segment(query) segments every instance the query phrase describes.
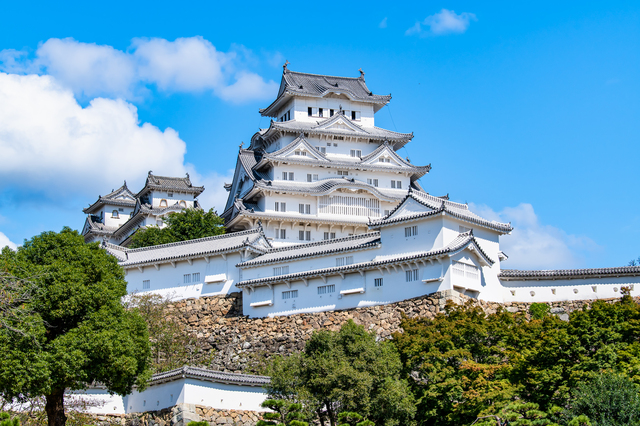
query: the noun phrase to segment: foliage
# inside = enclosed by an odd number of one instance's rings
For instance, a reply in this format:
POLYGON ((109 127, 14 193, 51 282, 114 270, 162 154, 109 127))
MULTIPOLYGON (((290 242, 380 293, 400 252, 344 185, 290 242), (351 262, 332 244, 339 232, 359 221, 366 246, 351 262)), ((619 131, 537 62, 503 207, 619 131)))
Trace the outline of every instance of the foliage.
POLYGON ((630 262, 629 260, 628 266, 640 266, 640 255, 637 259, 632 259, 630 262))
POLYGON ((585 415, 592 420, 594 426, 640 425, 640 399, 637 386, 630 380, 622 375, 606 372, 596 376, 590 380, 579 384, 574 392, 574 399, 571 403, 568 411, 574 415, 585 415))
POLYGON ((269 408, 273 412, 267 412, 262 415, 265 420, 259 420, 255 426, 308 426, 307 422, 302 421, 305 417, 301 411, 302 409, 302 405, 298 403, 293 403, 278 399, 267 399, 260 405, 264 408, 269 408))
POLYGON ((0 426, 20 426, 20 422, 18 418, 13 418, 12 420, 10 414, 5 412, 1 412, 0 415, 0 426))
POLYGON ((536 319, 541 320, 550 313, 550 306, 545 303, 532 303, 529 308, 529 312, 532 319, 536 319))
POLYGON ((304 352, 287 357, 275 357, 270 366, 268 372, 272 379, 268 389, 270 396, 291 400, 302 403, 306 410, 315 414, 322 424, 328 420, 332 426, 336 425, 340 413, 345 411, 362 413, 377 424, 393 425, 397 424, 410 425, 415 411, 414 402, 406 381, 400 378, 401 372, 401 363, 395 348, 388 341, 377 342, 375 334, 366 332, 363 327, 350 320, 341 327, 340 331, 334 332, 324 330, 315 332, 306 344, 304 352))
POLYGON ((529 320, 522 314, 512 314, 503 310, 487 316, 479 307, 447 305, 447 314, 441 314, 432 319, 406 319, 401 323, 405 332, 394 335, 394 341, 400 352, 405 371, 412 379, 412 389, 418 402, 416 420, 422 424, 456 425, 469 424, 478 416, 495 415, 512 402, 538 404, 540 411, 547 412, 555 406, 566 407, 571 399, 571 391, 603 370, 612 370, 627 376, 635 383, 640 383, 640 344, 637 338, 640 333, 640 306, 628 294, 615 303, 596 301, 590 306, 572 313, 568 321, 563 321, 553 314, 529 320))
POLYGON ((168 306, 171 302, 171 296, 164 297, 156 294, 132 294, 127 299, 127 307, 136 310, 146 322, 149 336, 152 367, 153 372, 161 372, 181 367, 195 362, 203 356, 202 350, 198 348, 196 338, 185 332, 175 317, 167 314, 168 306))
POLYGON ((201 421, 197 422, 195 421, 191 421, 186 425, 189 426, 209 426, 209 422, 205 421, 201 421))
POLYGON ((64 425, 66 418, 64 411, 64 389, 80 389, 95 381, 102 382, 110 391, 123 395, 130 392, 134 384, 144 387, 149 374, 149 346, 146 325, 137 312, 127 311, 120 300, 126 294, 126 283, 123 272, 115 259, 100 248, 99 244, 85 244, 82 236, 66 227, 60 233, 46 232, 27 241, 16 252, 6 249, 0 254, 0 268, 9 275, 22 279, 32 279, 38 289, 23 305, 34 321, 12 323, 19 332, 13 332, 7 328, 0 329, 0 350, 3 354, 3 361, 0 365, 0 395, 6 399, 20 400, 43 395, 46 400, 45 408, 50 425, 64 425))
POLYGON ((338 420, 340 424, 337 426, 375 426, 375 423, 366 419, 361 415, 357 413, 353 412, 343 412, 338 415, 338 420))
POLYGON ((165 220, 166 227, 162 228, 152 226, 138 230, 132 237, 130 247, 133 248, 146 247, 156 245, 189 240, 224 234, 225 233, 224 220, 221 218, 211 209, 207 212, 201 209, 187 208, 180 212, 173 212, 168 215, 165 220))
POLYGON ((548 412, 541 411, 538 404, 530 403, 514 402, 505 407, 499 415, 488 416, 478 419, 472 424, 476 426, 502 426, 506 425, 513 426, 558 426, 562 425, 567 426, 592 426, 590 420, 585 416, 578 416, 567 422, 561 413, 562 411, 559 407, 554 407, 548 412))

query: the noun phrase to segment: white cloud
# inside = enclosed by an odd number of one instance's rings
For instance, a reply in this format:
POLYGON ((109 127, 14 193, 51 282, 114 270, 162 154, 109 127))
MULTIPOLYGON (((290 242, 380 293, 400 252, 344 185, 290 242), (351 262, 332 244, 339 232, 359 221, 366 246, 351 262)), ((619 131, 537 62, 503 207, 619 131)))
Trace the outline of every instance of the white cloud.
POLYGON ((14 250, 17 248, 17 244, 13 243, 4 233, 0 232, 0 252, 7 245, 10 249, 14 250))
POLYGON ((69 195, 81 195, 94 196, 119 183, 125 178, 141 182, 149 169, 159 174, 181 176, 191 168, 183 163, 186 146, 175 131, 169 128, 163 131, 148 123, 139 123, 136 107, 124 101, 99 98, 93 99, 87 107, 80 106, 69 89, 62 86, 51 76, 0 74, 0 182, 0 189, 11 187, 42 192, 51 198, 62 201, 69 195))
POLYGON ((439 35, 455 33, 464 33, 468 28, 471 21, 477 21, 476 14, 464 12, 458 15, 453 10, 448 10, 443 8, 440 12, 429 16, 423 22, 416 22, 414 26, 406 30, 405 35, 418 35, 422 37, 430 35, 439 35), (428 27, 428 29, 424 29, 423 26, 428 27))
POLYGON ((232 183, 234 170, 232 169, 227 171, 224 175, 214 172, 205 176, 196 175, 192 181, 197 182, 197 184, 205 187, 205 191, 198 197, 198 199, 203 209, 208 210, 212 208, 220 214, 224 211, 229 193, 224 188, 224 183, 232 183))
POLYGON ((511 222, 514 229, 510 235, 502 236, 500 240, 501 249, 510 257, 503 265, 504 268, 515 269, 562 269, 580 267, 584 261, 582 253, 598 249, 597 244, 586 236, 571 235, 554 226, 541 224, 531 204, 522 203, 515 207, 508 207, 497 213, 487 206, 470 204, 470 209, 485 218, 502 222, 511 222))
POLYGON ((386 17, 379 23, 378 27, 382 29, 387 28, 387 17, 386 17))
POLYGON ((210 41, 200 37, 189 37, 170 41, 158 38, 144 39, 134 39, 128 51, 121 51, 110 46, 79 42, 71 38, 59 39, 52 38, 41 44, 31 60, 25 52, 10 50, 0 51, 0 70, 11 73, 36 73, 52 75, 63 85, 72 89, 76 96, 94 97, 99 96, 129 99, 137 99, 152 85, 165 92, 193 92, 208 91, 227 100, 237 102, 274 97, 279 85, 272 81, 267 81, 249 69, 259 65, 259 60, 247 49, 242 46, 235 46, 233 51, 220 53, 210 41))

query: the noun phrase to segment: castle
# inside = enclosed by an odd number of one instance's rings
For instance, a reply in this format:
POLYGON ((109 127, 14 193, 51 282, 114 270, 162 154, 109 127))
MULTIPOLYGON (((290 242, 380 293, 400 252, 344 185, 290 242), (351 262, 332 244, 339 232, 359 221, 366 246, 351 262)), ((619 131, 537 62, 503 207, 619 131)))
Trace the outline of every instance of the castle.
POLYGON ((375 126, 375 114, 391 100, 390 96, 376 95, 366 87, 364 72, 354 78, 309 74, 290 71, 285 64, 277 98, 259 113, 272 119, 268 128, 255 132, 248 148, 239 150, 233 182, 224 186, 230 194, 223 213, 228 235, 137 249, 126 248, 130 235, 139 227, 162 223, 162 215, 187 207, 197 207, 196 197, 205 188, 192 186, 189 179, 165 178, 150 174, 144 189, 134 196, 124 185, 84 210, 89 215, 83 232, 87 241, 100 240, 125 269, 129 291, 151 291, 184 298, 242 292, 244 315, 259 317, 343 309, 385 304, 446 290, 455 291, 471 297, 494 302, 544 302, 617 297, 625 286, 635 295, 635 284, 640 284, 640 267, 542 271, 520 271, 501 268, 508 256, 500 250, 500 237, 511 232, 511 225, 487 220, 470 211, 467 205, 429 194, 417 181, 430 171, 430 166, 416 166, 396 152, 414 138, 412 133, 398 133, 375 126))

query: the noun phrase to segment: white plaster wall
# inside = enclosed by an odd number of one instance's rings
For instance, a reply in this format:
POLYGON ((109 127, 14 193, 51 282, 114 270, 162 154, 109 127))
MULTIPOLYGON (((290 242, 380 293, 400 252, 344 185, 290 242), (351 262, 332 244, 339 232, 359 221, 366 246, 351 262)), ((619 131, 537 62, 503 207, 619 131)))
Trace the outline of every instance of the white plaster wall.
POLYGON ((546 280, 506 281, 502 281, 503 291, 503 297, 502 302, 548 302, 603 299, 621 297, 621 287, 632 287, 631 296, 638 296, 640 289, 640 277, 604 277, 602 278, 570 279, 546 280))
POLYGON ((400 269, 396 271, 391 267, 391 273, 383 269, 383 273, 377 270, 364 272, 364 276, 358 273, 346 274, 344 281, 339 275, 328 277, 326 283, 320 278, 308 279, 308 286, 301 281, 293 281, 290 288, 283 284, 274 285, 272 289, 265 287, 256 288, 256 293, 245 290, 243 300, 257 301, 272 300, 274 304, 269 306, 251 307, 249 303, 244 303, 244 314, 253 317, 288 315, 299 313, 337 310, 391 303, 440 291, 445 289, 445 283, 438 281, 434 281, 426 283, 421 280, 440 277, 443 272, 442 265, 436 263, 432 265, 419 267, 419 280, 406 283, 406 273, 400 269), (318 286, 335 285, 335 293, 318 294, 318 286), (298 297, 290 299, 282 299, 282 292, 298 289, 298 297), (361 288, 365 291, 349 294, 340 294, 341 291, 357 289, 361 288), (382 278, 384 284, 380 287, 375 287, 375 278, 382 278))
POLYGON ((187 402, 185 396, 186 392, 185 379, 181 379, 165 383, 150 386, 140 393, 136 390, 123 398, 126 413, 133 413, 159 410, 171 407, 177 404, 187 402))
POLYGON ((133 211, 133 208, 106 205, 102 207, 101 212, 103 216, 104 224, 111 227, 117 227, 121 226, 129 220, 130 216, 133 211), (118 217, 116 218, 112 217, 113 212, 114 210, 118 211, 118 217), (119 211, 120 208, 123 211, 119 211))
POLYGON ((336 97, 336 95, 330 95, 324 98, 307 98, 299 97, 294 99, 294 105, 291 112, 291 118, 297 121, 312 122, 316 122, 330 118, 330 109, 334 109, 334 113, 338 112, 341 106, 344 111, 347 118, 351 119, 350 111, 360 111, 361 120, 354 120, 355 123, 363 127, 372 127, 375 125, 373 105, 360 102, 353 101, 345 97, 336 97), (323 117, 316 116, 308 117, 308 107, 323 108, 323 117))
POLYGON ((173 192, 171 197, 167 191, 151 191, 149 194, 151 201, 152 206, 156 208, 160 207, 160 204, 163 199, 167 201, 167 206, 170 206, 183 200, 188 208, 193 208, 195 199, 193 195, 194 194, 177 192, 173 192))
POLYGON ((239 269, 234 266, 244 260, 238 252, 227 254, 227 261, 220 255, 210 257, 208 264, 204 258, 193 259, 191 266, 186 260, 176 261, 174 267, 169 263, 160 264, 158 269, 151 265, 142 267, 142 271, 136 267, 125 267, 127 284, 127 291, 141 293, 151 292, 168 296, 173 295, 175 299, 198 297, 206 295, 221 295, 239 291, 235 285, 239 280, 239 269), (225 274, 227 279, 223 282, 217 283, 204 283, 206 275, 225 274), (201 273, 199 282, 184 283, 184 274, 201 273), (143 280, 150 280, 150 289, 143 289, 143 280))
POLYGON ((259 406, 267 397, 264 388, 257 386, 242 386, 230 384, 216 383, 191 379, 185 379, 184 396, 185 403, 209 406, 218 409, 227 409, 261 411, 265 410, 259 406))
POLYGON ((105 388, 92 388, 81 391, 76 391, 65 394, 65 403, 71 403, 80 407, 84 406, 86 408, 82 411, 93 414, 125 414, 125 408, 122 396, 115 394, 111 396, 105 388))

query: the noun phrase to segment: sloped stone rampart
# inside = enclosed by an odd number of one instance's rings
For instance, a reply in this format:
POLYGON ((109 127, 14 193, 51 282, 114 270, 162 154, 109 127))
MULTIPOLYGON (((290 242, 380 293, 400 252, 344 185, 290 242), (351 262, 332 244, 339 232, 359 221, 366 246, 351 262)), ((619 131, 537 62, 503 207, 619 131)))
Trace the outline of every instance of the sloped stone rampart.
MULTIPOLYGON (((200 362, 201 366, 222 371, 250 373, 259 371, 264 361, 274 354, 288 354, 302 350, 315 329, 338 330, 342 324, 350 319, 378 335, 381 339, 390 338, 393 333, 400 330, 400 324, 403 314, 410 318, 421 317, 432 318, 444 309, 448 299, 461 304, 469 300, 479 305, 488 313, 494 312, 501 306, 511 312, 528 312, 530 303, 509 303, 503 304, 473 300, 456 292, 446 291, 386 305, 335 311, 266 318, 249 318, 242 315, 242 293, 233 293, 225 297, 204 297, 179 301, 168 306, 168 313, 184 324, 185 331, 196 336, 199 347, 211 355, 200 362)), ((591 301, 550 302, 552 313, 566 321, 569 313, 593 302, 591 301)))

